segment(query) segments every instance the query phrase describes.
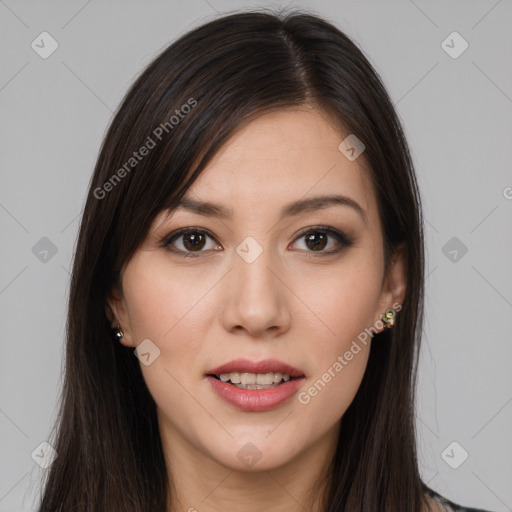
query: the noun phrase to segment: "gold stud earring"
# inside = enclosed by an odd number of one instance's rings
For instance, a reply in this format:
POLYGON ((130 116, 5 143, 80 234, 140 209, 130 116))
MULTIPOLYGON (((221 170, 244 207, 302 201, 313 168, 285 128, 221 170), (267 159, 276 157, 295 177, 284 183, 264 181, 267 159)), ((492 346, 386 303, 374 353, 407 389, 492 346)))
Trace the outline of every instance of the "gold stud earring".
POLYGON ((394 325, 395 321, 395 313, 393 309, 390 309, 382 316, 382 320, 384 324, 385 328, 389 329, 390 328, 394 325))

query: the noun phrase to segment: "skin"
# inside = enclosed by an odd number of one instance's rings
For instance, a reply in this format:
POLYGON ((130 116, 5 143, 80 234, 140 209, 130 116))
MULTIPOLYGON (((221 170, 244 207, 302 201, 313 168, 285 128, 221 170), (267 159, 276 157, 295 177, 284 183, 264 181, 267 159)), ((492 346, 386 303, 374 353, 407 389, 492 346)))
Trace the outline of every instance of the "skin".
POLYGON ((273 357, 301 369, 306 377, 302 392, 316 382, 368 327, 383 326, 379 321, 385 311, 404 300, 406 265, 404 252, 398 250, 388 269, 384 265, 382 229, 374 190, 364 166, 364 154, 350 162, 337 147, 346 136, 321 111, 306 107, 281 110, 258 116, 230 138, 187 192, 187 198, 218 203, 234 209, 232 219, 207 217, 181 209, 161 213, 154 221, 148 236, 122 272, 122 288, 113 290, 107 306, 113 326, 120 325, 124 334, 121 343, 132 348, 148 338, 160 349, 160 355, 148 366, 140 364, 146 383, 157 405, 160 434, 174 491, 169 511, 321 511, 320 501, 309 502, 311 493, 334 453, 341 418, 354 398, 365 371, 371 342, 367 343, 339 373, 305 405, 296 396, 271 411, 244 412, 224 402, 213 391, 205 377, 208 370, 241 356, 255 361, 273 357), (292 201, 327 194, 346 195, 361 206, 364 216, 348 205, 334 205, 279 220, 281 208, 292 201), (161 246, 161 240, 183 227, 201 228, 211 233, 194 257, 182 256, 192 246, 184 236, 176 238, 171 249, 161 246), (317 250, 299 231, 323 224, 353 237, 353 244, 345 247, 330 234, 326 245, 317 250), (263 252, 250 264, 235 251, 246 237, 253 237, 263 252), (249 469, 236 455, 249 442, 261 453, 261 459, 249 469), (340 253, 325 254, 340 246, 340 253))

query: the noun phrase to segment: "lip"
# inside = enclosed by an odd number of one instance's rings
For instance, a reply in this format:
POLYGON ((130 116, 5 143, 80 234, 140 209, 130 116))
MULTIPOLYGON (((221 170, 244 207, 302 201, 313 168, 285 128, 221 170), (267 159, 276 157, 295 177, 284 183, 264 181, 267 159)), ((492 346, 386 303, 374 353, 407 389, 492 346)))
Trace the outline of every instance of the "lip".
POLYGON ((229 404, 241 410, 251 412, 261 412, 276 408, 292 397, 300 388, 304 381, 305 377, 296 378, 269 389, 242 389, 226 382, 223 382, 211 376, 206 376, 208 381, 217 395, 229 404))
POLYGON ((305 379, 304 373, 291 365, 275 359, 269 359, 257 362, 246 359, 237 359, 207 371, 206 377, 207 380, 216 394, 226 402, 234 407, 244 411, 253 412, 262 412, 276 408, 291 398, 300 389, 305 379), (222 382, 213 376, 231 372, 265 373, 276 372, 289 374, 293 379, 268 389, 245 389, 239 388, 227 382, 222 382))
POLYGON ((223 373, 241 372, 254 373, 264 373, 277 372, 289 375, 296 378, 300 377, 304 377, 304 373, 300 370, 288 364, 276 359, 268 359, 256 362, 243 358, 239 358, 212 369, 206 372, 206 375, 219 375, 223 373))

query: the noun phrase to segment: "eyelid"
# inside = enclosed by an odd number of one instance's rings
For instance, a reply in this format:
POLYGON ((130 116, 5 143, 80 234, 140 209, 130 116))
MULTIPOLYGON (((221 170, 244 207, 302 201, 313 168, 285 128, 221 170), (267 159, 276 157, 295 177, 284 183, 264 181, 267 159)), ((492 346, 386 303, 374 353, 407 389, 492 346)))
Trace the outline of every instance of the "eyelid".
POLYGON ((302 240, 304 236, 310 233, 326 233, 329 239, 334 238, 337 242, 335 247, 330 249, 323 249, 318 251, 303 249, 297 249, 298 252, 308 258, 324 258, 340 256, 347 249, 353 245, 355 241, 354 237, 348 235, 344 232, 329 226, 315 226, 311 226, 300 231, 295 237, 291 245, 295 245, 298 241, 302 240))
MULTIPOLYGON (((294 240, 295 241, 299 238, 309 233, 319 232, 323 232, 333 236, 338 239, 340 243, 346 246, 350 246, 355 242, 355 238, 349 235, 342 231, 327 225, 315 225, 303 229, 296 234, 294 240)), ((322 253, 327 254, 330 252, 324 251, 317 253, 320 254, 322 253)), ((313 253, 315 251, 310 251, 313 253)))
POLYGON ((193 226, 188 226, 186 227, 177 229, 164 237, 161 241, 161 245, 166 245, 173 241, 176 238, 188 232, 195 232, 207 235, 214 239, 216 238, 206 229, 193 226))

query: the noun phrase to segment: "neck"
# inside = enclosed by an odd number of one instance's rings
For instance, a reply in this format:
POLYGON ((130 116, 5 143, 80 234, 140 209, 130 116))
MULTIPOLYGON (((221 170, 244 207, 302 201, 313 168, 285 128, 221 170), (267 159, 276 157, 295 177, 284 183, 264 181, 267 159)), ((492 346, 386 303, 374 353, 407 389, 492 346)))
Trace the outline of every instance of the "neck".
POLYGON ((245 512, 260 512, 264 510, 270 512, 323 512, 325 508, 325 498, 330 480, 328 470, 337 445, 339 423, 332 430, 282 465, 259 471, 253 469, 244 471, 226 466, 191 444, 164 420, 159 422, 169 481, 168 512, 221 512, 237 510, 245 512))

